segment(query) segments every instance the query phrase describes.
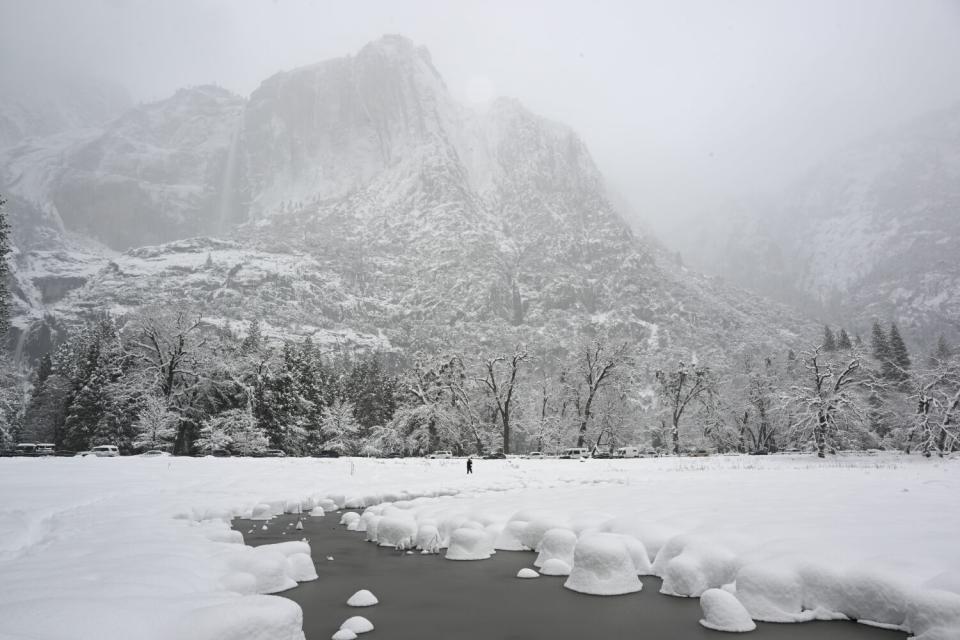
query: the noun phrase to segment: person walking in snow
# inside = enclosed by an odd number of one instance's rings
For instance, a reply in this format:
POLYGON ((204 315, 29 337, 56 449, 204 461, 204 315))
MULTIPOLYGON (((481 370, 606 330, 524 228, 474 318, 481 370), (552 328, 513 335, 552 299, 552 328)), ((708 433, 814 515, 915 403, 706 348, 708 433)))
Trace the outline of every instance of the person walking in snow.
POLYGON ((467 470, 467 474, 472 474, 473 472, 473 464, 472 457, 468 457, 467 464, 466 462, 467 470))

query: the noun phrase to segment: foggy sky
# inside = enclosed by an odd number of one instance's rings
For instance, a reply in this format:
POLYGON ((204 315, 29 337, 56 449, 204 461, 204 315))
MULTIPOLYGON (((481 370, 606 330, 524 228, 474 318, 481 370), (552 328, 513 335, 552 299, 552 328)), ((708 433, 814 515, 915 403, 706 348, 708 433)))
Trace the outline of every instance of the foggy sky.
POLYGON ((246 96, 271 73, 351 53, 385 33, 401 33, 430 48, 435 64, 456 97, 479 104, 495 95, 514 96, 538 113, 569 124, 581 133, 614 189, 625 196, 653 228, 668 236, 686 215, 713 215, 725 199, 776 191, 814 163, 850 141, 940 107, 960 102, 960 0, 690 0, 663 2, 457 1, 161 0, 0 0, 0 64, 29 71, 33 66, 58 66, 120 82, 141 102, 164 98, 181 86, 215 83, 246 96))

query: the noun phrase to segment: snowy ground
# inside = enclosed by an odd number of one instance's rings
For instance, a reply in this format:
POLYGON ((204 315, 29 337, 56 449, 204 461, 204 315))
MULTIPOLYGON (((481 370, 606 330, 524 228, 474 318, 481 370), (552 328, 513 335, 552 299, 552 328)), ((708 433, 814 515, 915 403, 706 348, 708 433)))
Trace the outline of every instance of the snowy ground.
POLYGON ((826 460, 774 456, 608 461, 525 460, 477 461, 475 475, 466 476, 461 460, 160 459, 1 459, 0 468, 0 639, 96 638, 301 639, 300 608, 284 598, 256 594, 275 593, 316 575, 304 560, 302 543, 249 549, 229 527, 229 519, 333 503, 363 515, 353 526, 380 542, 447 548, 459 557, 484 557, 494 545, 503 548, 537 547, 554 568, 571 565, 570 588, 595 593, 634 590, 637 572, 662 576, 665 592, 692 597, 719 586, 734 594, 754 619, 787 621, 844 616, 904 628, 927 640, 960 638, 960 461, 930 461, 912 457, 842 457, 826 460))

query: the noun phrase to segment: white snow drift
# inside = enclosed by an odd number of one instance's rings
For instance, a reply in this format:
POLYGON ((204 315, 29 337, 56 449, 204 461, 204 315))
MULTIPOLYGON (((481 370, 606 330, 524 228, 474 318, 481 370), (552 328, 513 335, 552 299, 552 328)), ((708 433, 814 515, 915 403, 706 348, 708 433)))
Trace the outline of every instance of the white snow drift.
POLYGON ((422 460, 198 459, 0 459, 0 618, 6 638, 36 640, 129 638, 132 628, 143 640, 246 638, 302 639, 302 614, 294 602, 270 595, 317 574, 294 527, 283 528, 291 542, 252 550, 228 526, 234 516, 261 518, 256 527, 273 528, 270 518, 281 513, 328 512, 346 508, 356 513, 332 517, 378 543, 433 553, 447 549, 447 558, 482 559, 499 549, 537 549, 541 575, 569 575, 567 586, 591 593, 623 593, 639 590, 638 574, 660 575, 665 593, 703 598, 705 623, 732 628, 747 619, 789 621, 845 617, 905 629, 923 640, 950 640, 960 637, 960 547, 955 542, 960 526, 960 462, 891 455, 836 457, 823 461, 805 457, 674 459, 614 461, 485 461, 473 476, 464 476, 461 464, 422 460))

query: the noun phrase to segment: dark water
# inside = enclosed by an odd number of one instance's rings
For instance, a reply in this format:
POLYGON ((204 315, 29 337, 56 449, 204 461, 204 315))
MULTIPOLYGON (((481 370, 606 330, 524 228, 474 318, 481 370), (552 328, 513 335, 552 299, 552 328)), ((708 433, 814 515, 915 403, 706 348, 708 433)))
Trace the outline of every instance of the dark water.
MULTIPOLYGON (((302 605, 307 640, 328 640, 348 617, 361 614, 375 624, 375 631, 360 638, 483 640, 580 640, 633 638, 655 640, 724 640, 736 636, 708 630, 698 624, 701 614, 698 600, 660 595, 658 578, 643 578, 644 589, 641 593, 610 597, 585 596, 562 588, 564 578, 545 576, 530 580, 516 579, 517 570, 532 566, 535 555, 529 552, 498 552, 488 561, 452 562, 437 556, 408 555, 363 541, 363 536, 338 525, 339 514, 318 518, 304 517, 304 531, 297 531, 288 525, 296 522, 296 515, 272 519, 266 532, 261 530, 262 523, 236 520, 233 527, 242 532, 247 544, 256 545, 308 538, 320 578, 281 594, 302 605), (377 596, 381 604, 367 608, 350 608, 344 603, 357 590, 366 588, 377 596)), ((852 622, 811 622, 799 624, 758 624, 757 630, 749 634, 750 640, 903 640, 907 634, 873 628, 852 622)))

